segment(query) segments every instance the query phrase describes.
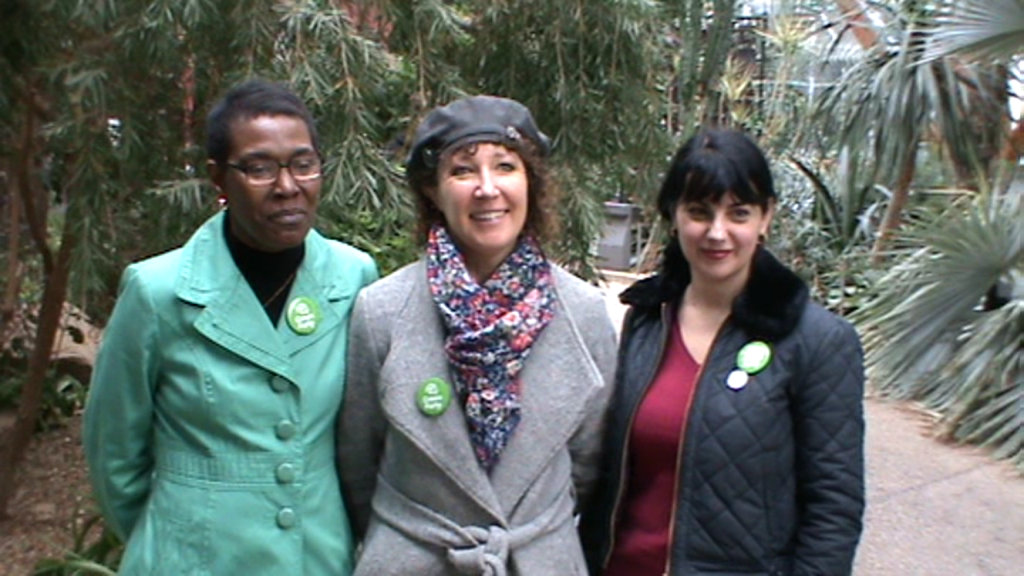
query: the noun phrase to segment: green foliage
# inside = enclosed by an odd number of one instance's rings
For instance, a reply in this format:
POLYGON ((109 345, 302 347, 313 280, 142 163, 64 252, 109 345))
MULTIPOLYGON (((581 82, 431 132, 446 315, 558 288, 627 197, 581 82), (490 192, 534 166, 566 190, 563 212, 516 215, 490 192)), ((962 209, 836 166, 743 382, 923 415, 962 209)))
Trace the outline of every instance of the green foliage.
POLYGON ((14 367, 5 362, 3 369, 0 369, 0 410, 7 410, 15 407, 17 399, 20 393, 22 375, 19 371, 15 371, 14 367))
POLYGON ((945 57, 955 54, 976 60, 997 59, 1019 52, 1024 42, 1024 3, 1019 0, 940 0, 942 10, 937 20, 938 27, 930 34, 931 40, 925 56, 926 60, 945 57))
MULTIPOLYGON (((22 387, 27 376, 26 369, 34 344, 35 328, 39 320, 38 315, 42 288, 36 284, 33 275, 26 275, 25 281, 21 283, 18 300, 14 310, 3 326, 4 330, 0 344, 0 410, 16 410, 22 387)), ((84 386, 71 376, 60 372, 55 364, 47 373, 42 403, 37 426, 40 431, 59 427, 83 405, 86 391, 84 386)), ((37 272, 41 265, 38 256, 30 256, 21 262, 25 269, 37 272)), ((0 266, 4 266, 5 256, 0 258, 0 266)), ((82 337, 72 331, 71 337, 82 337)))
POLYGON ((939 11, 929 3, 905 1, 888 13, 877 44, 867 49, 863 57, 845 70, 837 82, 827 86, 811 112, 818 131, 807 134, 808 138, 823 139, 826 146, 837 148, 861 148, 870 153, 863 158, 881 183, 893 183, 910 159, 916 157, 920 143, 932 130, 939 136, 952 160, 965 172, 977 170, 994 155, 993 144, 1005 119, 1005 101, 991 97, 993 91, 1005 93, 1002 72, 998 67, 970 66, 951 58, 931 59, 924 57, 939 11))
MULTIPOLYGON (((71 417, 84 406, 87 390, 83 384, 69 375, 60 375, 52 369, 48 372, 44 390, 43 401, 37 421, 37 431, 44 431, 63 427, 67 421, 71 417)), ((16 409, 25 377, 24 370, 20 368, 24 363, 24 359, 12 359, 8 357, 3 359, 10 362, 9 367, 0 372, 0 409, 16 409)))
POLYGON ((1020 218, 1020 193, 985 194, 937 213, 924 215, 901 239, 909 252, 874 285, 871 300, 853 316, 863 335, 867 364, 873 385, 881 394, 901 399, 919 400, 944 414, 943 421, 954 438, 992 444, 997 455, 1012 459, 1024 469, 1020 429, 1021 413, 1011 407, 1024 404, 1024 384, 1020 370, 1020 331, 1024 289, 1024 226, 1020 218), (1013 288, 1007 303, 992 303, 992 293, 1002 283, 1013 288))
POLYGON ((675 44, 671 62, 672 77, 669 89, 673 101, 676 105, 673 121, 677 132, 688 134, 700 126, 721 121, 716 114, 722 107, 722 93, 716 87, 726 64, 733 41, 734 16, 737 2, 730 0, 709 0, 705 1, 671 2, 663 3, 666 15, 671 25, 666 31, 671 43, 675 44))
POLYGON ((313 108, 328 163, 320 215, 334 236, 357 239, 391 268, 408 257, 407 247, 393 238, 408 233, 412 208, 400 171, 405 136, 426 109, 467 93, 497 93, 524 101, 555 140, 554 163, 568 185, 561 211, 569 237, 559 248, 559 257, 582 271, 591 270, 590 242, 600 233, 600 202, 619 190, 648 190, 669 144, 657 127, 663 113, 658 93, 663 16, 661 3, 639 0, 558 3, 524 0, 514 2, 360 1, 343 4, 313 1, 261 3, 137 1, 124 2, 13 2, 8 5, 11 33, 0 45, 0 101, 10 132, 0 132, 0 150, 19 150, 18 130, 34 120, 40 134, 27 158, 40 196, 53 198, 67 216, 76 245, 72 263, 72 299, 96 318, 105 318, 112 305, 120 272, 127 263, 182 244, 196 224, 216 210, 212 189, 204 182, 204 111, 231 83, 254 75, 289 82, 313 108))
POLYGON ((809 162, 790 155, 789 162, 811 182, 814 194, 811 212, 814 220, 825 236, 824 241, 832 249, 840 252, 854 245, 867 243, 874 233, 875 215, 878 211, 878 191, 863 174, 858 172, 860 150, 845 148, 840 151, 835 160, 819 161, 820 171, 812 167, 809 162))
POLYGON ((767 147, 781 151, 790 151, 794 144, 803 140, 802 130, 814 131, 818 127, 806 121, 808 104, 817 77, 822 75, 821 64, 820 32, 817 19, 808 16, 809 10, 820 12, 821 7, 800 8, 801 2, 788 2, 768 16, 766 29, 756 29, 764 55, 761 64, 766 78, 755 87, 761 96, 757 111, 751 123, 742 125, 761 136, 762 143, 767 147))
POLYGON ((86 384, 81 382, 69 375, 58 375, 55 371, 51 371, 51 375, 44 390, 43 408, 39 418, 39 430, 47 430, 63 427, 67 420, 82 409, 86 400, 87 390, 86 384))
POLYGON ((71 549, 66 552, 62 558, 44 558, 37 562, 33 576, 115 576, 123 549, 123 545, 115 535, 104 527, 100 516, 95 514, 90 516, 74 529, 74 541, 71 549), (94 534, 98 531, 99 535, 94 534))
MULTIPOLYGON (((550 256, 561 263, 570 271, 586 279, 595 280, 599 274, 594 261, 590 258, 576 258, 579 253, 590 255, 592 239, 598 237, 604 223, 603 203, 594 194, 585 192, 590 188, 587 180, 577 179, 575 186, 563 187, 559 208, 562 224, 562 229, 556 242, 550 251, 550 256), (574 213, 579 217, 571 217, 574 213)), ((559 178, 566 181, 565 176, 560 173, 559 178)))
POLYGON ((776 184, 780 197, 769 245, 783 261, 789 263, 810 285, 813 298, 838 314, 847 314, 860 306, 866 289, 872 282, 868 259, 868 246, 876 228, 880 194, 857 169, 856 151, 840 153, 835 160, 813 160, 792 155, 784 161, 775 161, 776 184))
POLYGON ((367 252, 375 259, 381 275, 386 275, 411 262, 419 256, 421 249, 412 236, 413 225, 410 223, 405 230, 397 230, 391 233, 383 233, 380 229, 388 225, 371 212, 361 212, 353 214, 346 214, 343 219, 329 222, 323 226, 324 233, 329 237, 341 240, 367 252))
POLYGON ((1019 469, 1024 470, 1024 413, 1020 410, 1024 401, 1024 380, 1021 373, 1020 332, 1024 302, 1018 298, 990 312, 966 327, 958 339, 959 348, 945 368, 937 374, 935 382, 921 392, 928 395, 930 403, 944 414, 941 423, 947 436, 958 442, 968 442, 991 448, 995 457, 1013 461, 1019 469))

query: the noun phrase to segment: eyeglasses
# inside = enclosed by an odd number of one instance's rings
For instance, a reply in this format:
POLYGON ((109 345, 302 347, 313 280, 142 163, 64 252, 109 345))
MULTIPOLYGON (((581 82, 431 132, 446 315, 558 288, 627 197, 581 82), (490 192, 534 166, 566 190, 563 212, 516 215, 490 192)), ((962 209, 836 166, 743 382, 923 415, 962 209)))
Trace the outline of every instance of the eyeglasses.
POLYGON ((293 179, 299 182, 306 182, 320 178, 322 174, 322 161, 318 154, 312 153, 304 153, 291 158, 286 164, 273 159, 263 158, 250 160, 243 164, 226 163, 226 165, 243 173, 250 184, 257 185, 271 185, 279 179, 281 168, 287 168, 293 179))

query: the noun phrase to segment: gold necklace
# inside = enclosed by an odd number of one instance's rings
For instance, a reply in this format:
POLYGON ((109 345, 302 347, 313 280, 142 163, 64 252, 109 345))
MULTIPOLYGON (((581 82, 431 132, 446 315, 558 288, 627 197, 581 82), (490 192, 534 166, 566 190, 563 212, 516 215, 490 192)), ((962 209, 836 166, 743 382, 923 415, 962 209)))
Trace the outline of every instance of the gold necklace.
POLYGON ((292 282, 297 274, 298 268, 298 266, 288 277, 280 287, 268 298, 261 304, 265 309, 280 296, 280 295, 292 282))

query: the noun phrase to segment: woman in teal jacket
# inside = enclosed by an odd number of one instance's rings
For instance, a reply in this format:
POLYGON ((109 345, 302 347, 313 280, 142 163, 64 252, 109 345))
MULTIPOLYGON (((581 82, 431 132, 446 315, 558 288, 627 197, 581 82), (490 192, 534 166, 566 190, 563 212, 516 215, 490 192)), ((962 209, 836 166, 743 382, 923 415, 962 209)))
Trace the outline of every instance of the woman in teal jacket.
POLYGON ((129 266, 122 279, 119 298, 105 333, 85 413, 85 448, 94 492, 109 526, 127 543, 120 569, 127 575, 264 574, 348 575, 352 567, 352 541, 335 471, 333 431, 344 387, 348 316, 358 290, 378 277, 371 257, 351 247, 323 237, 311 229, 321 186, 321 163, 314 123, 304 104, 284 87, 256 80, 236 87, 213 109, 207 122, 210 176, 227 203, 227 210, 212 217, 179 249, 129 266))

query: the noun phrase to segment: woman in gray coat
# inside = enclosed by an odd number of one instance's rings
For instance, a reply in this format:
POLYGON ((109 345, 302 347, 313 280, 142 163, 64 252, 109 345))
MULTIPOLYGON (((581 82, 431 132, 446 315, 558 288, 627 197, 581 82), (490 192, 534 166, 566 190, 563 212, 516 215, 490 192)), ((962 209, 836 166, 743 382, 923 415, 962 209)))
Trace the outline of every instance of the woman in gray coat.
POLYGON ((338 463, 345 501, 361 546, 356 575, 570 575, 587 573, 573 515, 591 492, 596 477, 604 416, 614 369, 615 333, 599 291, 547 260, 540 243, 551 236, 554 192, 543 163, 550 147, 527 109, 513 100, 479 95, 432 110, 417 129, 407 163, 407 176, 418 203, 425 256, 361 292, 354 309, 350 335, 348 385, 338 429, 338 463))

